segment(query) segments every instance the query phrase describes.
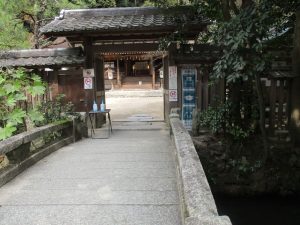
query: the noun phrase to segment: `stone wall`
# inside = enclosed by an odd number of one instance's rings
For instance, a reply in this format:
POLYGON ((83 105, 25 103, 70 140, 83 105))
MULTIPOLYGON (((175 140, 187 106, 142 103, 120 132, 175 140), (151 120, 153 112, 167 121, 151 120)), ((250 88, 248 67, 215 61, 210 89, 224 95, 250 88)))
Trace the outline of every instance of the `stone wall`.
POLYGON ((66 145, 76 141, 82 138, 82 136, 86 136, 85 131, 84 123, 78 120, 71 121, 63 121, 52 124, 46 125, 42 127, 38 127, 26 132, 21 133, 17 135, 11 137, 0 142, 0 187, 11 180, 26 169, 34 164, 46 156, 66 145), (57 131, 61 131, 61 137, 54 140, 47 144, 42 145, 38 148, 31 151, 32 142, 49 134, 57 131))
POLYGON ((191 138, 189 134, 181 122, 177 113, 171 111, 170 118, 171 133, 175 146, 175 152, 177 168, 177 174, 179 183, 179 187, 182 210, 183 222, 184 225, 231 225, 230 219, 226 216, 219 216, 217 210, 215 202, 209 185, 205 174, 191 138))

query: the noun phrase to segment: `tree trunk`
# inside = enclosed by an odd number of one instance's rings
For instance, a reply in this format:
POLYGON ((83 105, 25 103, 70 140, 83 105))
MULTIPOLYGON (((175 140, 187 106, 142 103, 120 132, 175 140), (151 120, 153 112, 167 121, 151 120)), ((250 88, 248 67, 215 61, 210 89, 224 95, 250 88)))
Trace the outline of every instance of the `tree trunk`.
POLYGON ((233 122, 236 124, 241 125, 241 100, 242 100, 241 96, 242 82, 239 78, 236 82, 230 84, 229 87, 230 88, 229 95, 230 102, 232 103, 231 114, 232 118, 232 122, 233 122))
POLYGON ((37 49, 41 48, 40 47, 40 35, 39 30, 42 24, 42 20, 44 19, 44 14, 46 10, 47 6, 47 0, 43 0, 41 1, 37 1, 36 5, 37 4, 39 4, 39 10, 36 15, 34 27, 34 47, 37 49))
POLYGON ((34 47, 35 49, 39 49, 40 45, 39 47, 39 23, 38 19, 37 19, 34 26, 34 47))
POLYGON ((222 0, 222 8, 223 16, 225 21, 229 21, 231 18, 229 4, 229 0, 222 0))
POLYGON ((259 119, 260 128, 263 140, 264 150, 264 154, 263 159, 264 163, 267 159, 269 154, 269 148, 265 126, 265 105, 264 101, 263 94, 262 86, 260 78, 260 74, 256 74, 255 77, 256 88, 258 99, 259 108, 260 120, 259 119))

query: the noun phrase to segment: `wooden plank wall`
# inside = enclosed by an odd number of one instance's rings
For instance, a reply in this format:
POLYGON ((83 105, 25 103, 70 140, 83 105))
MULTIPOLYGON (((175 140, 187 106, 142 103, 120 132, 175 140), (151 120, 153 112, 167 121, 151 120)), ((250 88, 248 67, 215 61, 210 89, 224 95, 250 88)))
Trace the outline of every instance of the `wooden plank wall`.
POLYGON ((200 94, 200 99, 198 107, 199 110, 200 108, 200 111, 207 110, 209 106, 216 106, 219 101, 221 101, 222 97, 220 92, 225 89, 223 88, 221 88, 221 83, 210 83, 209 76, 208 72, 204 72, 206 73, 202 74, 200 79, 199 82, 201 82, 201 86, 200 84, 199 86, 201 90, 197 92, 201 93, 200 94))

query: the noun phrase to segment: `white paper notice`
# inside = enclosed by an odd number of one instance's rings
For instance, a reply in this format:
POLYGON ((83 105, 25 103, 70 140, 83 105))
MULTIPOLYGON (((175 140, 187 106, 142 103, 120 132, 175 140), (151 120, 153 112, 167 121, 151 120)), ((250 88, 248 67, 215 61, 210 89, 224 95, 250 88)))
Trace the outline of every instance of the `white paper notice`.
POLYGON ((88 78, 90 77, 86 78, 85 76, 84 81, 84 89, 93 89, 93 78, 88 78))
POLYGON ((169 66, 169 90, 173 89, 177 90, 177 67, 175 66, 169 66))

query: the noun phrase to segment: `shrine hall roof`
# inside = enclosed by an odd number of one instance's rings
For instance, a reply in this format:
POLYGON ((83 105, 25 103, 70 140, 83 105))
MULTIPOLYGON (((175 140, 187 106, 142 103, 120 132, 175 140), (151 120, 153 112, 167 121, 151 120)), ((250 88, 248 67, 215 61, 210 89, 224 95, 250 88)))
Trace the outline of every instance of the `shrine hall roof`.
POLYGON ((2 52, 0 52, 0 67, 43 67, 58 66, 77 65, 81 65, 84 63, 85 59, 81 48, 59 48, 55 49, 39 49, 17 50, 2 52))
POLYGON ((197 14, 189 7, 180 7, 165 9, 153 7, 128 7, 126 8, 108 8, 92 9, 70 10, 62 10, 59 17, 57 17, 48 24, 41 28, 41 32, 47 35, 59 35, 76 34, 84 32, 97 33, 121 32, 136 33, 145 31, 146 32, 167 32, 174 31, 180 24, 184 29, 192 31, 198 31, 203 29, 210 21, 202 15, 197 14))

